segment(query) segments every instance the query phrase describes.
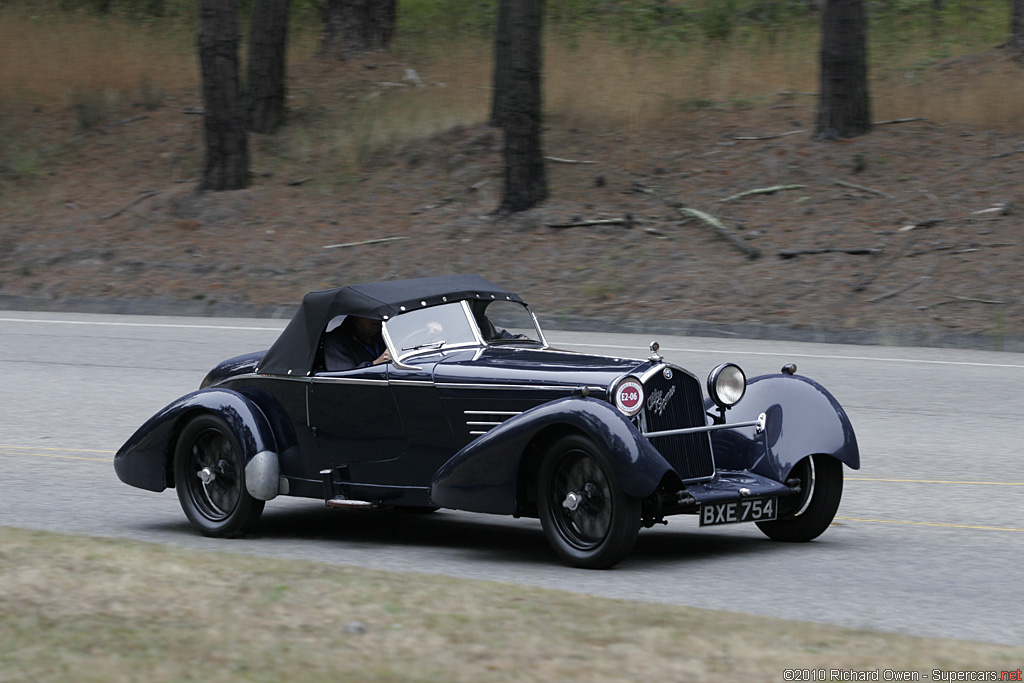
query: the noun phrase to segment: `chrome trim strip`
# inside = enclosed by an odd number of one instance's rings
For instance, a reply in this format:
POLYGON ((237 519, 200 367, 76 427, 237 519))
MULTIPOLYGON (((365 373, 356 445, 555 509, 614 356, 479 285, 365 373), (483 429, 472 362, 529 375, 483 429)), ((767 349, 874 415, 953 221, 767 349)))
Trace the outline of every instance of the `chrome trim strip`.
POLYGON ((747 427, 758 427, 757 432, 760 433, 764 431, 764 415, 762 414, 758 420, 745 422, 688 428, 668 430, 653 432, 643 432, 642 435, 647 438, 661 437, 665 436, 690 434, 747 427))
POLYGON ((489 432, 485 431, 470 431, 469 434, 472 435, 483 435, 489 432))
POLYGON ((412 386, 434 387, 436 386, 433 381, 421 380, 389 379, 388 383, 393 385, 412 386))
POLYGON ((502 422, 485 422, 471 421, 467 421, 466 424, 468 426, 498 426, 502 424, 502 422))
POLYGON ((226 381, 233 381, 243 379, 273 379, 287 381, 298 381, 309 382, 310 375, 296 376, 277 375, 255 372, 230 376, 214 384, 208 385, 212 387, 221 385, 226 381))
MULTIPOLYGON (((558 386, 550 385, 480 384, 447 383, 436 385, 440 388, 469 389, 494 389, 527 390, 560 391, 571 393, 576 391, 581 388, 580 385, 566 385, 558 386)), ((599 386, 589 386, 588 388, 591 392, 596 391, 606 392, 606 388, 599 386)))
POLYGON ((313 384, 341 384, 387 386, 389 380, 363 378, 343 377, 317 375, 312 378, 313 384))
POLYGON ((494 415, 513 416, 522 414, 522 411, 491 411, 471 410, 463 411, 464 415, 494 415))
POLYGON ((655 375, 662 371, 666 364, 662 362, 654 364, 639 376, 641 383, 645 384, 655 375))
POLYGON ((684 368, 669 363, 661 362, 654 365, 646 371, 640 376, 641 382, 645 384, 655 375, 663 371, 666 367, 670 368, 675 373, 681 372, 692 377, 699 382, 700 381, 696 374, 684 368))

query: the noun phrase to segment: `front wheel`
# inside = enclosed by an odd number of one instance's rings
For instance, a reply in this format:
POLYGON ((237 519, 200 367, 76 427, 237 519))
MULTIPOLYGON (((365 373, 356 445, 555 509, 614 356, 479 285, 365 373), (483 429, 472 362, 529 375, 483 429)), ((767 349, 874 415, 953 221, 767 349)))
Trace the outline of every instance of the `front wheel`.
POLYGON ((264 508, 264 501, 253 498, 246 489, 244 481, 244 459, 236 438, 222 419, 212 415, 201 415, 190 420, 182 431, 176 446, 174 462, 175 487, 182 508, 192 525, 205 535, 216 537, 235 537, 244 535, 254 528, 264 508))
POLYGON ((792 470, 789 478, 798 478, 801 483, 801 494, 780 500, 778 520, 756 523, 760 530, 772 540, 790 542, 804 542, 812 540, 824 532, 832 522, 840 504, 843 486, 843 476, 842 463, 834 458, 823 455, 815 455, 802 459, 792 470))
POLYGON ((612 478, 608 455, 590 439, 581 435, 570 435, 560 438, 548 450, 539 470, 538 495, 539 516, 547 539, 558 555, 569 564, 576 567, 598 569, 611 567, 625 557, 633 547, 639 530, 641 514, 640 500, 624 492, 612 478))

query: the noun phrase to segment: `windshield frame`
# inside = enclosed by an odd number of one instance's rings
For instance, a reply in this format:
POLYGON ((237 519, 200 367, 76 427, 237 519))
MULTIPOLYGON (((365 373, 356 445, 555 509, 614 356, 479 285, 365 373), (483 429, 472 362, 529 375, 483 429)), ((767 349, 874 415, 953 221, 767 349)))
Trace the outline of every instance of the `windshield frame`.
POLYGON ((456 348, 466 348, 480 346, 485 344, 466 300, 451 302, 427 308, 416 309, 383 321, 382 328, 382 335, 396 365, 402 366, 405 359, 418 355, 456 348), (473 340, 463 340, 451 343, 445 342, 437 346, 433 346, 431 341, 424 341, 424 346, 401 348, 393 338, 388 325, 414 314, 429 310, 434 310, 452 307, 456 305, 460 307, 467 324, 473 336, 473 340))
MULTIPOLYGON (((494 300, 496 301, 487 302, 485 308, 497 303, 503 305, 507 304, 521 307, 529 317, 528 318, 532 325, 536 338, 530 337, 523 339, 509 338, 505 339, 499 338, 482 340, 488 346, 507 346, 517 344, 525 344, 536 347, 547 348, 548 344, 538 320, 536 316, 533 312, 526 304, 519 302, 508 302, 501 300, 494 300)), ((479 322, 474 315, 474 321, 479 329, 479 322)), ((490 321, 493 326, 497 327, 493 321, 490 321)), ((481 338, 484 331, 480 330, 481 338)), ((486 310, 481 314, 486 316, 486 310)), ((525 327, 521 327, 518 329, 525 329, 525 327)), ((500 328, 506 331, 507 328, 500 328)))
POLYGON ((412 368, 405 360, 416 356, 460 348, 509 346, 516 344, 528 345, 535 348, 548 348, 548 343, 534 313, 524 304, 517 302, 511 302, 523 307, 528 315, 538 338, 520 339, 505 339, 485 340, 468 299, 455 302, 450 302, 427 308, 421 308, 384 320, 382 326, 382 336, 391 354, 392 360, 398 367, 412 368), (451 343, 442 343, 435 346, 433 342, 424 340, 424 345, 413 348, 401 348, 393 336, 394 329, 388 327, 396 321, 426 310, 452 307, 459 306, 473 336, 472 340, 466 339, 451 343))

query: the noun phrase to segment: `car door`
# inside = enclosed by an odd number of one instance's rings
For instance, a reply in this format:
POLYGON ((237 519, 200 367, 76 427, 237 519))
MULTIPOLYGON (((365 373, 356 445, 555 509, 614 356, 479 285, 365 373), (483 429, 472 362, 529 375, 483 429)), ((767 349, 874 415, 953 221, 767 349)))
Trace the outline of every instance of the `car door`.
POLYGON ((388 380, 388 363, 338 372, 318 373, 312 378, 308 403, 309 419, 317 445, 317 451, 323 467, 349 465, 354 480, 363 479, 367 472, 367 464, 398 459, 406 449, 406 430, 388 380))

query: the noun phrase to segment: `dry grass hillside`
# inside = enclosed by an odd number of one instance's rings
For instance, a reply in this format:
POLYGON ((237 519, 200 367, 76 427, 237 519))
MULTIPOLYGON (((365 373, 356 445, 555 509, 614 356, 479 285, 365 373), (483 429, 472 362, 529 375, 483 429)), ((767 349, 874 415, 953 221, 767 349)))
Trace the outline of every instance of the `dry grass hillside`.
POLYGON ((766 44, 747 54, 693 48, 684 58, 583 43, 547 50, 545 144, 552 198, 540 208, 508 219, 494 216, 503 184, 500 134, 482 124, 488 110, 489 63, 479 46, 468 45, 431 58, 394 54, 357 62, 323 64, 297 53, 289 70, 290 125, 276 137, 253 137, 253 186, 240 192, 197 194, 195 180, 202 163, 203 134, 191 46, 150 36, 162 58, 162 71, 95 66, 73 77, 39 66, 40 79, 19 81, 18 50, 0 64, 0 86, 18 95, 0 106, 0 307, 284 314, 309 290, 359 281, 476 271, 525 295, 547 325, 702 333, 726 331, 798 338, 1024 349, 1024 71, 998 50, 943 59, 914 71, 875 73, 875 120, 923 117, 913 121, 879 124, 871 135, 838 144, 813 141, 814 66, 806 51, 766 44), (729 240, 688 209, 719 219, 735 240, 729 240))

